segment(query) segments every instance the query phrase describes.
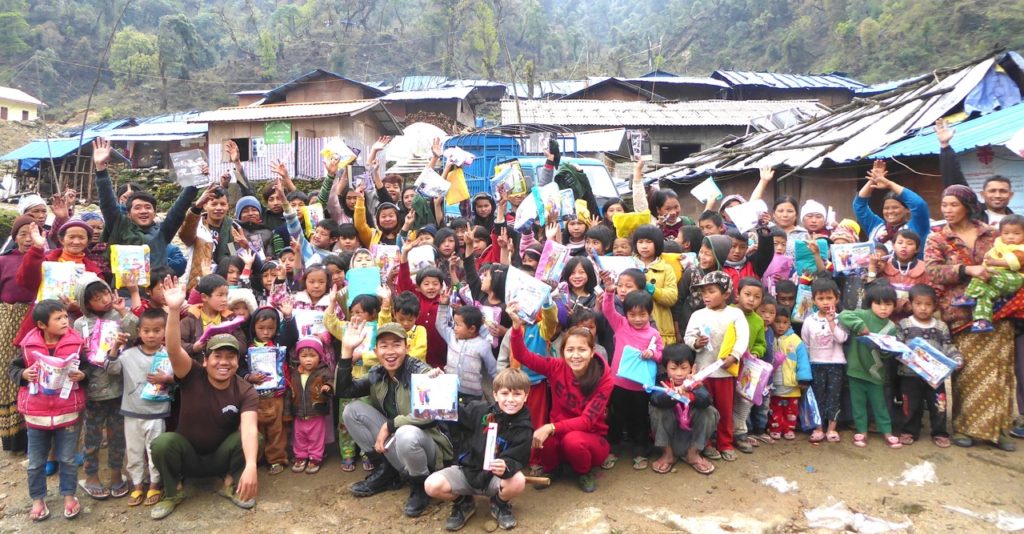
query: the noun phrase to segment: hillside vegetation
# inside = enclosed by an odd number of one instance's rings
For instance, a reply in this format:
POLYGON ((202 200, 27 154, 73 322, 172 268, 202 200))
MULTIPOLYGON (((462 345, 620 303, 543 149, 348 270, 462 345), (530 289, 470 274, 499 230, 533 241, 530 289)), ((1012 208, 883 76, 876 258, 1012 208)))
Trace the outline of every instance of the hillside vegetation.
POLYGON ((806 73, 840 71, 869 82, 900 78, 979 56, 999 45, 1012 48, 1024 46, 1024 0, 585 0, 311 0, 292 2, 269 0, 133 0, 71 0, 0 0, 0 84, 22 88, 49 103, 48 118, 64 118, 84 108, 98 76, 92 107, 99 115, 140 115, 167 110, 204 109, 231 102, 229 92, 270 87, 320 66, 359 80, 398 82, 404 75, 427 74, 524 82, 546 79, 578 79, 590 75, 638 75, 658 67, 679 74, 705 75, 718 68, 806 73))

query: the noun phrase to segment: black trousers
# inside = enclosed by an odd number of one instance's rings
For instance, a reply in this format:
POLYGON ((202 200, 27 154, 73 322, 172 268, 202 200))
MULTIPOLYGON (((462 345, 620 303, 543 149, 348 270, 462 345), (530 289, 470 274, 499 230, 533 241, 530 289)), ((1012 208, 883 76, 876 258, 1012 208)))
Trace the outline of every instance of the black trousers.
POLYGON ((631 446, 628 453, 635 456, 644 456, 649 454, 652 445, 651 438, 650 420, 648 415, 649 397, 645 392, 628 390, 615 386, 609 402, 608 426, 609 424, 608 441, 614 446, 618 444, 626 437, 629 441, 631 446))
POLYGON ((898 389, 902 407, 894 419, 894 430, 896 434, 904 433, 912 435, 915 441, 920 437, 924 409, 927 408, 930 416, 930 428, 932 437, 944 436, 948 437, 946 415, 945 387, 933 388, 921 378, 916 376, 899 376, 898 389))

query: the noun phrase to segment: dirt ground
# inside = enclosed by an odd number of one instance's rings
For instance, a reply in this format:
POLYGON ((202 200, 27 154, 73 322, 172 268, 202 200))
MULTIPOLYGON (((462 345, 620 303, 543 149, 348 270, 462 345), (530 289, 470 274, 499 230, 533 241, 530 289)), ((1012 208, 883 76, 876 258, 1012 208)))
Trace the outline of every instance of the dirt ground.
MULTIPOLYGON (((912 522, 912 532, 995 532, 996 525, 945 509, 943 505, 961 507, 983 515, 1003 512, 1012 516, 1024 516, 1024 452, 1007 453, 982 445, 969 449, 939 449, 927 441, 896 451, 883 447, 880 436, 872 435, 867 449, 856 449, 850 442, 851 433, 844 432, 842 444, 812 445, 803 440, 764 445, 733 463, 716 463, 717 471, 707 478, 678 463, 676 472, 662 476, 651 471, 634 472, 628 460, 601 474, 597 493, 583 494, 572 479, 560 479, 543 492, 528 488, 524 496, 514 502, 521 532, 809 532, 804 511, 843 500, 851 510, 896 523, 912 522), (919 486, 892 485, 906 468, 926 462, 932 462, 938 482, 919 486), (765 478, 781 476, 800 487, 785 495, 761 484, 765 478)), ((439 504, 417 520, 403 517, 400 511, 407 489, 358 500, 351 496, 347 487, 365 475, 340 471, 337 457, 330 458, 318 475, 284 473, 271 478, 261 467, 259 504, 253 511, 243 511, 215 494, 214 480, 191 480, 186 490, 187 498, 170 517, 157 524, 148 518, 149 508, 128 508, 123 500, 93 501, 79 492, 85 512, 71 523, 61 517, 55 477, 49 478, 51 518, 42 524, 29 523, 24 457, 0 452, 0 532, 294 532, 442 532, 449 508, 439 504)), ((463 531, 469 532, 491 531, 494 527, 483 500, 478 500, 478 511, 463 531)))

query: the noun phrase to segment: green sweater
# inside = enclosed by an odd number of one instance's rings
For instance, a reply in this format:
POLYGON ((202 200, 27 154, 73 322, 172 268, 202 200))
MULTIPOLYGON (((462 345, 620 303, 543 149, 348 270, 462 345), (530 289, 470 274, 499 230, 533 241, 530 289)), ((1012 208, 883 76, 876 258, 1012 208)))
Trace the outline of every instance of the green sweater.
POLYGON ((744 312, 749 328, 749 350, 750 354, 759 359, 763 359, 767 350, 766 335, 766 327, 762 318, 755 312, 744 312))
MULTIPOLYGON (((857 339, 852 339, 847 346, 846 356, 847 362, 847 375, 856 378, 880 385, 884 384, 886 379, 886 369, 882 360, 883 354, 869 345, 857 339)), ((850 333, 851 337, 863 335, 865 328, 872 333, 892 335, 902 340, 902 336, 899 329, 892 321, 878 317, 870 310, 847 310, 840 313, 838 317, 839 324, 850 333)))

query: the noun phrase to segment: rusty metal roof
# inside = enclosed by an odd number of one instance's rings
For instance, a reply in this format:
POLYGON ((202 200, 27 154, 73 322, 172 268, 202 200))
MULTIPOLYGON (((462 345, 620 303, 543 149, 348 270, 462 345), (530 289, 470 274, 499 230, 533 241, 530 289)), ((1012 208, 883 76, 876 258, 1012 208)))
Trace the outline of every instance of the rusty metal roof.
POLYGON ((201 113, 187 120, 191 123, 239 122, 281 120, 336 116, 352 116, 371 111, 381 123, 385 134, 400 135, 402 130, 400 124, 385 108, 381 101, 376 99, 313 103, 277 104, 259 106, 227 107, 201 113))

